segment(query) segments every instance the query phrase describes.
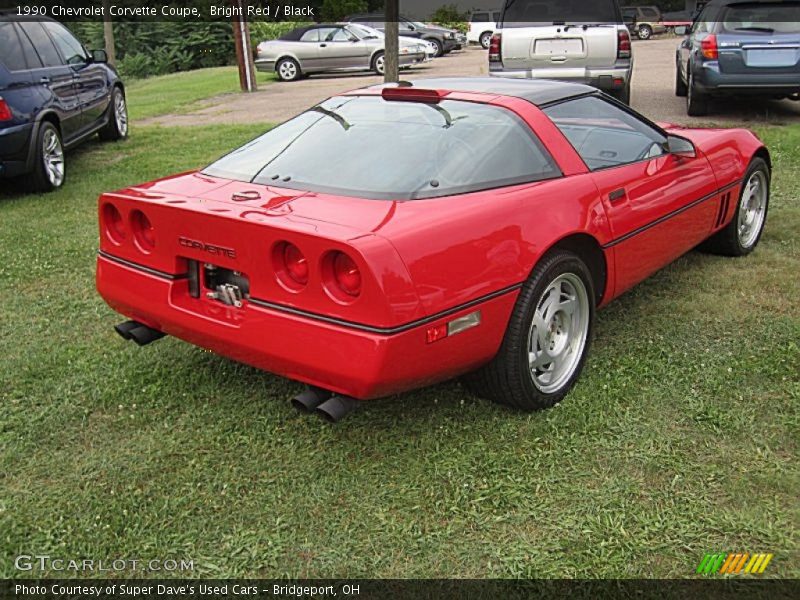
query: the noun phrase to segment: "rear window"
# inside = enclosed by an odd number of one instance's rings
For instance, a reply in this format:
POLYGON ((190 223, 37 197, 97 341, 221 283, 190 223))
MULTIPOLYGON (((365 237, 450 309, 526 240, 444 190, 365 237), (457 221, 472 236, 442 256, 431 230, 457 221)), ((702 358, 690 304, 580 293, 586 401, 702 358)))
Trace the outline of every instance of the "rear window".
POLYGON ((20 42, 14 25, 10 22, 4 22, 0 21, 0 61, 11 71, 26 70, 27 66, 20 42))
POLYGON ((504 27, 520 27, 533 25, 577 23, 581 24, 604 23, 621 23, 621 14, 617 0, 594 0, 590 1, 580 0, 506 0, 504 13, 502 19, 504 27))
POLYGON ((725 8, 720 15, 721 30, 730 33, 762 33, 766 34, 779 33, 800 33, 800 2, 784 2, 760 3, 746 3, 733 5, 725 8))
POLYGON ((560 176, 557 166, 527 125, 511 112, 499 107, 473 103, 445 100, 437 104, 386 101, 379 97, 335 97, 274 129, 209 166, 203 171, 208 175, 296 189, 376 199, 407 200, 430 198, 543 180, 560 176))

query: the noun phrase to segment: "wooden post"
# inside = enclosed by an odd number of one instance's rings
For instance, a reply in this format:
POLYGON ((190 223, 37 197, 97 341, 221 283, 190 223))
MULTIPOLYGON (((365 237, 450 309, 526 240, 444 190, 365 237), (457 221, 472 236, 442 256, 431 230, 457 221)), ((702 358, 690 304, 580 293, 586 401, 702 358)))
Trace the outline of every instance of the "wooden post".
POLYGON ((395 83, 399 81, 399 0, 386 0, 385 7, 385 70, 384 79, 386 83, 395 83))
POLYGON ((231 0, 235 11, 232 21, 241 91, 252 92, 257 90, 256 72, 254 65, 253 54, 250 40, 249 25, 244 15, 243 0, 231 0))
POLYGON ((110 0, 103 0, 102 5, 104 10, 103 14, 104 42, 105 49, 109 63, 113 65, 116 63, 115 41, 114 39, 113 26, 110 13, 110 0))

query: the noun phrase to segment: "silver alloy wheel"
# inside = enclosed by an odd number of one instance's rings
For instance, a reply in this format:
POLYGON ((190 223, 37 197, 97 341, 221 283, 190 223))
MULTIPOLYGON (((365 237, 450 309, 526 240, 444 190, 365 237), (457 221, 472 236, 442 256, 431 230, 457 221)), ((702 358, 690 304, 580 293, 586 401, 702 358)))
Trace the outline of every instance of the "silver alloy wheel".
POLYGON ((385 55, 381 55, 376 58, 375 63, 375 70, 381 75, 383 75, 385 71, 385 55))
POLYGON ((572 273, 564 273, 551 282, 541 297, 537 305, 528 335, 528 362, 533 383, 540 392, 547 394, 557 392, 569 381, 580 363, 587 339, 589 329, 590 307, 586 287, 580 277, 572 273))
POLYGON ((758 170, 752 173, 742 192, 739 209, 737 228, 739 242, 743 249, 747 249, 754 245, 760 234, 765 218, 768 191, 766 177, 763 171, 758 170))
POLYGON ((651 37, 652 31, 650 27, 648 26, 642 26, 639 28, 638 35, 639 39, 643 40, 647 40, 651 37))
POLYGON ((480 41, 481 45, 484 49, 488 49, 490 45, 492 34, 488 33, 484 33, 481 37, 480 41))
POLYGON ((293 80, 297 75, 297 67, 294 62, 288 60, 283 62, 282 62, 279 68, 279 73, 282 79, 287 80, 293 80))
POLYGON ((119 90, 116 90, 114 98, 114 111, 117 129, 120 137, 126 137, 128 129, 128 118, 126 101, 123 93, 119 90))
POLYGON ((60 138, 54 129, 48 129, 43 136, 43 158, 46 176, 53 187, 60 187, 64 180, 64 153, 60 138))

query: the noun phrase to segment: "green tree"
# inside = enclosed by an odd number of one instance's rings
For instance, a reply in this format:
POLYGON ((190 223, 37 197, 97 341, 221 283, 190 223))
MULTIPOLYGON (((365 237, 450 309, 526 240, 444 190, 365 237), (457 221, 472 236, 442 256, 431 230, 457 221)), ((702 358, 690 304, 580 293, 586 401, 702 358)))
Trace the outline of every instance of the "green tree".
POLYGON ((356 13, 365 12, 368 10, 368 4, 366 0, 323 0, 320 15, 323 21, 337 21, 348 15, 356 13))

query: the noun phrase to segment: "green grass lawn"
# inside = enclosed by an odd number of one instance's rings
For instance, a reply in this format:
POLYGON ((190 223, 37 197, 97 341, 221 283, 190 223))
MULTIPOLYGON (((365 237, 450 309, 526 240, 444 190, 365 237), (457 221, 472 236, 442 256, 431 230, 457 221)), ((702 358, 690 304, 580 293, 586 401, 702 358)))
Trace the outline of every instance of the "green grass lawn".
POLYGON ((371 404, 335 427, 295 411, 287 401, 301 386, 168 338, 143 349, 122 341, 111 329, 120 320, 94 292, 97 193, 202 165, 255 134, 260 127, 135 128, 132 139, 118 144, 89 143, 70 155, 69 178, 63 190, 39 197, 13 190, 0 191, 0 545, 0 577, 15 577, 12 558, 23 553, 69 558, 193 558, 196 576, 395 577, 690 577, 705 552, 775 552, 766 576, 800 577, 798 546, 798 403, 800 399, 800 127, 761 130, 775 160, 774 191, 766 232, 756 253, 736 260, 691 252, 599 313, 596 339, 583 379, 559 407, 537 414, 519 414, 472 397, 456 381, 371 404))
MULTIPOLYGON (((202 106, 204 100, 223 94, 239 91, 239 77, 237 67, 217 67, 183 72, 126 82, 126 88, 130 117, 135 120, 175 113, 181 113, 202 106)), ((267 85, 275 80, 274 74, 257 72, 257 81, 258 85, 267 85)))

